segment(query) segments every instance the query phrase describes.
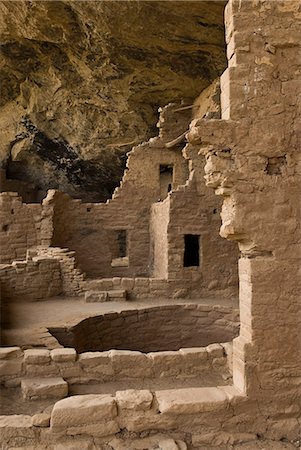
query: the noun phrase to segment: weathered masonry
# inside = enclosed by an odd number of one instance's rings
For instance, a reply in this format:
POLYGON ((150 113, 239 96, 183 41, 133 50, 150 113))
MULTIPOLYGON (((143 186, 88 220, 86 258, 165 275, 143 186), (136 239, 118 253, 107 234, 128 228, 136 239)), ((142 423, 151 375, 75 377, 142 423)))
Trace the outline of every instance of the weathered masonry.
MULTIPOLYGON (((41 205, 26 205, 14 194, 1 194, 5 209, 2 233, 7 233, 3 270, 4 284, 9 289, 12 278, 20 279, 33 273, 33 279, 45 282, 45 266, 54 275, 51 286, 61 292, 87 292, 86 299, 95 296, 97 301, 116 292, 121 298, 125 290, 142 297, 160 291, 175 297, 198 292, 200 296, 213 290, 224 293, 224 300, 235 284, 236 243, 239 248, 239 303, 240 329, 237 338, 237 314, 223 305, 184 305, 190 312, 179 328, 184 329, 191 320, 195 324, 211 322, 218 328, 223 324, 231 333, 221 336, 230 342, 203 342, 203 347, 171 349, 175 342, 169 340, 166 350, 145 347, 135 350, 98 348, 100 333, 104 343, 109 328, 120 345, 113 331, 126 322, 136 331, 150 316, 154 322, 157 311, 138 308, 118 314, 108 317, 98 315, 61 329, 51 329, 53 342, 46 348, 5 347, 1 349, 2 382, 6 386, 19 386, 27 401, 47 399, 49 404, 42 414, 0 416, 1 438, 4 449, 35 445, 42 449, 73 448, 111 450, 163 449, 190 450, 244 448, 291 449, 300 447, 301 401, 301 276, 301 159, 299 134, 301 80, 300 49, 301 2, 292 0, 229 0, 225 9, 225 21, 228 67, 221 77, 221 118, 195 117, 190 124, 184 155, 173 144, 186 128, 186 123, 170 136, 163 122, 160 137, 132 150, 122 185, 107 204, 84 204, 58 192, 50 192, 41 205), (94 235, 100 234, 104 258, 94 267, 95 258, 100 257, 99 247, 93 252, 94 235), (222 202, 220 233, 224 241, 213 232, 218 225, 218 202, 222 202), (18 236, 21 222, 27 239, 9 239, 9 232, 18 236), (208 371, 213 374, 210 385, 202 386, 203 374, 208 371), (57 332, 57 340, 70 339, 68 346, 60 347, 54 337, 57 332), (82 267, 94 280, 85 279, 77 264, 82 267), (182 386, 190 378, 199 380, 199 384, 182 386), (98 381, 99 391, 93 391, 92 382, 98 381), (117 383, 118 389, 108 388, 112 380, 117 383), (93 344, 90 349, 87 336, 91 332, 93 344), (144 200, 133 205, 129 198, 144 200), (204 168, 206 187, 201 182, 204 168)), ((168 123, 173 105, 161 112, 168 123)), ((167 307, 176 315, 174 297, 167 307)), ((6 295, 12 302, 15 293, 6 295)))
MULTIPOLYGON (((78 271, 86 275, 86 283, 80 288, 76 285, 74 291, 69 289, 68 293, 77 294, 96 286, 91 281, 112 278, 126 279, 121 287, 134 297, 165 295, 185 297, 220 291, 222 296, 228 297, 236 293, 237 285, 237 266, 238 252, 235 245, 220 238, 218 232, 220 224, 220 199, 205 187, 203 171, 205 159, 198 157, 197 148, 176 139, 178 135, 188 130, 191 112, 171 104, 161 111, 159 123, 161 135, 133 149, 129 154, 126 171, 120 187, 116 189, 112 199, 104 203, 84 203, 58 191, 51 190, 41 204, 24 204, 15 193, 3 192, 0 196, 2 202, 0 239, 4 250, 1 256, 2 263, 10 265, 14 261, 22 261, 25 268, 28 258, 42 256, 52 258, 54 254, 52 248, 68 249, 73 252, 78 271), (154 284, 145 293, 130 287, 135 278, 143 278, 148 285, 152 279, 154 284)), ((211 103, 207 100, 209 110, 217 106, 211 98, 211 103)), ((5 267, 4 284, 10 269, 5 267)))

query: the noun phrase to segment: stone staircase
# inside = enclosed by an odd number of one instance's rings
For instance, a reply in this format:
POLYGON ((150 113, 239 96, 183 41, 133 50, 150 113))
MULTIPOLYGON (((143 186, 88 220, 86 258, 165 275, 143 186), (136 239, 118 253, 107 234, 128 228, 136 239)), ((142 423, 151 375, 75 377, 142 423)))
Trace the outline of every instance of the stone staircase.
POLYGON ((85 302, 96 302, 119 301, 124 301, 128 299, 128 291, 126 287, 134 286, 134 279, 128 279, 116 277, 112 278, 106 278, 100 279, 86 280, 84 289, 85 291, 85 302), (124 280, 132 280, 133 282, 129 284, 124 283, 124 280))

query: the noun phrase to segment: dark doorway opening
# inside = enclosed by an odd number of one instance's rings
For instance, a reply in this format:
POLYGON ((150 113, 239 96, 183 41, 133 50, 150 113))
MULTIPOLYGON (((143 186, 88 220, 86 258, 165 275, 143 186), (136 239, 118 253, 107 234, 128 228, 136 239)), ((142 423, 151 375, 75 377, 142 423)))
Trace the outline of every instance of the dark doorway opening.
POLYGON ((200 235, 196 235, 186 234, 188 235, 184 235, 184 267, 196 267, 200 265, 200 235))

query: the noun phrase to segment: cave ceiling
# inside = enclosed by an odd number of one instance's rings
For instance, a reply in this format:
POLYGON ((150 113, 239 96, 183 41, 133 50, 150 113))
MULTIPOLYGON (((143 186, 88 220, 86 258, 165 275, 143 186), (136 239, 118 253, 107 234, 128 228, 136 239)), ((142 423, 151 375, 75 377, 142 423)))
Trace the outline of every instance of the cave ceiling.
POLYGON ((8 177, 30 182, 41 189, 56 188, 87 201, 101 201, 108 198, 122 175, 126 153, 135 145, 156 134, 157 109, 171 102, 190 102, 224 70, 226 65, 223 20, 224 1, 24 1, 0 1, 1 62, 0 67, 0 161, 8 177))

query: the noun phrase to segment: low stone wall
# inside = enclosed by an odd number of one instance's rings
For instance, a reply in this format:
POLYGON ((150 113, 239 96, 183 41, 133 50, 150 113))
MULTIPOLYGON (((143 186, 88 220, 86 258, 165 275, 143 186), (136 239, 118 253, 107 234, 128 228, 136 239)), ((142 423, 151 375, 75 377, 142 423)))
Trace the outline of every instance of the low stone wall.
POLYGON ((11 264, 4 264, 0 265, 0 277, 2 301, 17 300, 39 300, 44 298, 58 295, 62 293, 62 282, 59 262, 55 259, 42 257, 35 257, 35 258, 23 261, 15 261, 11 264))
POLYGON ((79 354, 72 348, 60 348, 51 350, 45 349, 30 349, 23 351, 18 347, 0 347, 0 382, 8 387, 19 386, 23 378, 43 378, 59 376, 70 384, 85 384, 93 382, 108 382, 135 379, 139 386, 139 379, 159 379, 171 377, 182 378, 196 376, 205 371, 213 371, 230 375, 228 370, 231 365, 232 343, 227 343, 209 345, 204 348, 186 348, 174 351, 144 353, 122 350, 112 350, 108 352, 87 352, 79 354))
POLYGON ((27 251, 26 260, 20 261, 15 261, 10 264, 0 264, 0 277, 2 301, 21 300, 38 300, 62 294, 77 296, 82 294, 83 290, 83 285, 85 276, 77 266, 74 253, 66 249, 38 246, 27 251))
POLYGON ((85 319, 68 327, 54 328, 48 329, 63 347, 75 347, 79 353, 89 351, 106 351, 111 349, 140 351, 145 352, 171 351, 186 347, 204 347, 210 344, 220 342, 228 342, 238 335, 239 329, 239 311, 229 307, 217 305, 191 304, 172 304, 145 308, 104 314, 85 319))
POLYGON ((83 290, 85 275, 78 266, 77 263, 74 251, 71 251, 67 248, 51 247, 39 246, 31 251, 41 257, 53 258, 59 262, 61 273, 63 293, 67 295, 77 296, 82 294, 83 290))
MULTIPOLYGON (((126 290, 128 300, 141 300, 149 298, 198 298, 201 294, 203 298, 216 297, 220 295, 221 299, 237 297, 237 289, 230 286, 219 291, 216 285, 209 289, 201 286, 198 276, 195 281, 191 280, 185 284, 182 279, 176 280, 170 280, 158 278, 138 277, 129 278, 127 277, 112 277, 114 278, 91 279, 85 280, 82 285, 84 290, 87 294, 87 301, 97 301, 97 292, 100 293, 104 291, 121 290, 126 290)), ((99 301, 101 301, 101 295, 99 295, 99 301)))
POLYGON ((103 394, 76 395, 57 401, 51 411, 31 415, 20 415, 0 416, 0 441, 2 450, 36 448, 43 450, 104 450, 108 448, 115 450, 136 450, 147 449, 176 450, 243 449, 291 449, 299 447, 300 426, 291 411, 280 410, 276 407, 285 402, 272 399, 268 405, 269 411, 262 411, 259 406, 232 386, 218 386, 181 389, 155 390, 154 392, 144 389, 117 391, 115 395, 103 394))

